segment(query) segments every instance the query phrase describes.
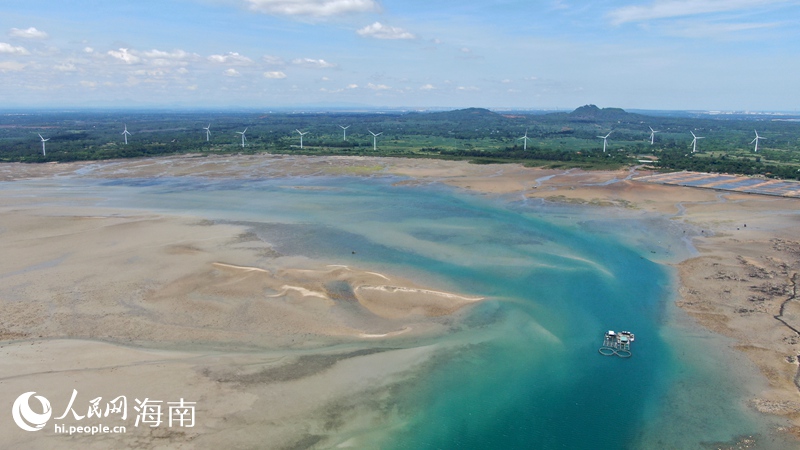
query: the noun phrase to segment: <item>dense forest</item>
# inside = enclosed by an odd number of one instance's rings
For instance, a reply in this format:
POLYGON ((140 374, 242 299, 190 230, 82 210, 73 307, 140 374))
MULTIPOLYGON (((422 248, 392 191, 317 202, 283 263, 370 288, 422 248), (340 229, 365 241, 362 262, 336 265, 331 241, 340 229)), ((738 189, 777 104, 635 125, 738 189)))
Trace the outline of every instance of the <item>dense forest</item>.
POLYGON ((646 114, 630 113, 618 108, 603 108, 587 105, 570 112, 542 113, 498 112, 477 108, 438 112, 290 113, 179 112, 103 111, 0 113, 0 162, 43 162, 110 159, 189 153, 211 154, 226 153, 268 153, 323 155, 362 155, 465 159, 476 163, 517 162, 532 166, 598 168, 615 168, 643 164, 663 170, 687 170, 755 175, 792 179, 800 179, 800 121, 797 117, 772 115, 646 114), (692 132, 697 136, 697 153, 692 153, 692 132), (756 129, 760 138, 758 152, 753 151, 756 129), (607 135, 607 147, 604 153, 602 137, 607 135), (125 145, 124 128, 131 132, 125 145), (305 132, 301 149, 299 132, 305 132))

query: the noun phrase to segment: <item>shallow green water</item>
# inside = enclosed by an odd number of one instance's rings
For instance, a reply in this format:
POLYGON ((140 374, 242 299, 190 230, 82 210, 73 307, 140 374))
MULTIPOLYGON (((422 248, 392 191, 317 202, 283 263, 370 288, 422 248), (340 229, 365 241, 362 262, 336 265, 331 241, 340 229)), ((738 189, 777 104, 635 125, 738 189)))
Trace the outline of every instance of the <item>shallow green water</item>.
POLYGON ((394 399, 399 415, 381 448, 558 449, 701 448, 704 443, 734 440, 739 434, 766 433, 765 426, 743 407, 742 394, 735 386, 736 376, 723 369, 732 356, 718 352, 699 359, 701 352, 724 347, 724 343, 677 323, 669 303, 674 291, 668 270, 648 258, 655 254, 680 251, 682 236, 671 232, 669 224, 617 217, 608 210, 555 206, 470 195, 439 186, 408 187, 394 186, 391 179, 315 177, 248 181, 177 179, 102 181, 73 180, 61 186, 64 195, 103 194, 107 205, 161 209, 219 220, 250 223, 256 232, 283 254, 298 254, 322 261, 406 275, 443 289, 490 298, 469 311, 464 324, 451 335, 435 361, 394 399), (604 331, 626 329, 636 333, 632 358, 603 357, 597 353, 604 331))

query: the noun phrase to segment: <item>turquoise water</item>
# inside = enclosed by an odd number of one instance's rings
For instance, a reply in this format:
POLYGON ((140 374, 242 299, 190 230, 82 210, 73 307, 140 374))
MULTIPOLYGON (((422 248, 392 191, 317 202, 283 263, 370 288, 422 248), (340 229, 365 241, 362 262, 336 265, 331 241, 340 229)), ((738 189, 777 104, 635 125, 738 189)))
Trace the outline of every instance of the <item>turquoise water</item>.
POLYGON ((393 178, 336 178, 314 177, 261 180, 154 179, 102 181, 73 180, 60 186, 62 196, 103 194, 105 205, 165 210, 247 225, 284 255, 302 255, 325 263, 342 264, 408 276, 435 287, 490 299, 472 308, 443 341, 437 357, 408 385, 394 393, 398 422, 392 426, 380 448, 417 449, 461 448, 472 449, 608 449, 649 448, 657 441, 660 448, 698 448, 704 443, 734 440, 738 435, 765 433, 765 426, 743 407, 743 393, 736 388, 736 376, 726 373, 727 355, 718 354, 710 359, 683 355, 687 345, 705 352, 711 340, 705 336, 674 338, 679 329, 669 305, 675 290, 667 267, 650 260, 653 252, 682 246, 679 236, 654 222, 616 217, 601 208, 583 209, 472 195, 441 186, 396 186, 393 178), (626 329, 636 333, 632 358, 603 357, 597 353, 604 331, 626 329))

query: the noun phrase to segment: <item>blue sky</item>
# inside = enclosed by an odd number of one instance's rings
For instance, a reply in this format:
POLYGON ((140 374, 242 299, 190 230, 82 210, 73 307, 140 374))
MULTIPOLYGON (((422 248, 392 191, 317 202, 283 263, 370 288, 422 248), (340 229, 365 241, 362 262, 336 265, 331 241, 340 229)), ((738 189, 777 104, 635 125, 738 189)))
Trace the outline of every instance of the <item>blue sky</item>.
POLYGON ((494 1, 416 0, 158 0, 115 1, 101 0, 27 0, 6 2, 0 8, 0 90, 3 107, 137 107, 260 108, 347 104, 400 107, 574 108, 583 104, 646 109, 770 110, 796 111, 800 105, 800 0, 633 0, 580 2, 572 0, 498 0, 494 1))

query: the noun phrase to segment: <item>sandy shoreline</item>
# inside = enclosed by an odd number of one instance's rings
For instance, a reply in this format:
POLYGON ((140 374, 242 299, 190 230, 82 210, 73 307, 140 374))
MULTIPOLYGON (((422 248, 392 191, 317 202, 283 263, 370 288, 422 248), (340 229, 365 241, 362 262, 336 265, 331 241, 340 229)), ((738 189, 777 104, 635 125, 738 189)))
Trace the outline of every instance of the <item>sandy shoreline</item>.
MULTIPOLYGON (((271 438, 277 448, 305 444, 334 445, 324 436, 347 435, 347 430, 324 428, 331 421, 353 427, 354 436, 387 420, 359 405, 357 399, 404 381, 410 367, 425 363, 436 351, 430 348, 368 352, 358 343, 410 338, 445 332, 447 317, 477 299, 461 293, 442 292, 363 267, 288 267, 278 262, 268 245, 248 236, 245 227, 207 223, 199 219, 81 206, 62 207, 48 199, 6 195, 0 198, 3 219, 0 241, 7 257, 0 261, 2 315, 0 319, 0 355, 5 363, 0 370, 0 394, 3 400, 34 389, 61 405, 73 387, 83 394, 83 405, 92 397, 124 392, 126 379, 148 380, 154 391, 124 393, 168 398, 177 394, 205 405, 205 423, 188 433, 142 432, 119 440, 68 437, 70 444, 101 448, 109 445, 210 447, 248 436, 241 446, 271 438), (287 404, 291 392, 308 399, 312 393, 323 397, 319 402, 293 400, 283 416, 256 403, 287 404), (356 299, 345 299, 329 287, 331 282, 348 283, 356 299), (337 308, 337 304, 354 301, 379 319, 365 321, 359 309, 337 308), (343 349, 316 353, 310 350, 335 338, 343 349), (352 409, 350 418, 330 417, 333 405, 352 409), (318 386, 334 383, 341 395, 330 399, 318 386), (226 347, 259 349, 258 353, 220 353, 226 347), (253 299, 264 291, 278 301, 267 304, 253 299), (263 422, 276 424, 269 433, 256 427, 263 422), (163 373, 175 374, 170 383, 163 380, 163 373), (191 350, 203 347, 202 357, 191 350), (320 431, 306 437, 308 428, 320 431)), ((750 402, 758 411, 785 416, 795 425, 789 432, 800 436, 800 398, 796 380, 800 340, 800 304, 795 300, 800 251, 796 230, 800 228, 800 200, 641 183, 631 180, 633 172, 592 172, 532 169, 514 165, 471 165, 463 162, 344 157, 312 158, 259 156, 191 157, 42 165, 0 164, 0 180, 87 176, 94 178, 196 176, 241 178, 295 175, 393 175, 409 177, 401 183, 443 183, 479 192, 555 202, 621 208, 632 214, 656 214, 703 231, 691 240, 700 255, 675 263, 681 281, 678 305, 706 328, 734 339, 737 347, 757 365, 770 386, 750 402)), ((0 442, 46 449, 54 436, 36 438, 3 426, 0 442)))

